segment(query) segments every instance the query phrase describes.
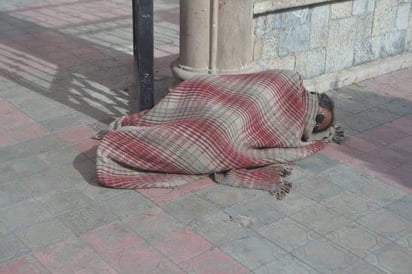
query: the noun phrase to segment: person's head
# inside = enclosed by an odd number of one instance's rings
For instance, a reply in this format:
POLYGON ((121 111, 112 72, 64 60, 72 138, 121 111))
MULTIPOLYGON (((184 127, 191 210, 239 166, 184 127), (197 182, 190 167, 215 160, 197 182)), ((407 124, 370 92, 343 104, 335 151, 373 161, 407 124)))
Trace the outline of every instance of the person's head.
POLYGON ((316 124, 314 128, 313 129, 313 133, 316 133, 324 131, 331 127, 334 122, 334 103, 332 99, 327 95, 323 93, 318 95, 319 101, 319 108, 316 117, 316 124))

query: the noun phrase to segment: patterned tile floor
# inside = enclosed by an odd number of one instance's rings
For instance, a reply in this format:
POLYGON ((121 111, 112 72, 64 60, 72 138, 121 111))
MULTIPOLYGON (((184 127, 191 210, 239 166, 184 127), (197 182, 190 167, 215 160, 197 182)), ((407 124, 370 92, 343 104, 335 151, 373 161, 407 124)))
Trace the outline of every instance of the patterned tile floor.
MULTIPOLYGON (((346 144, 340 146, 332 144, 320 153, 298 162, 291 179, 294 184, 293 191, 281 202, 260 191, 238 189, 217 185, 207 178, 173 190, 156 189, 133 191, 107 189, 98 186, 94 169, 96 142, 89 137, 114 118, 128 113, 136 86, 132 47, 131 0, 8 0, 0 3, 0 273, 412 273, 412 67, 329 92, 337 101, 337 119, 350 135, 346 144)), ((155 0, 155 100, 159 100, 173 83, 169 65, 178 55, 178 0, 155 0)))

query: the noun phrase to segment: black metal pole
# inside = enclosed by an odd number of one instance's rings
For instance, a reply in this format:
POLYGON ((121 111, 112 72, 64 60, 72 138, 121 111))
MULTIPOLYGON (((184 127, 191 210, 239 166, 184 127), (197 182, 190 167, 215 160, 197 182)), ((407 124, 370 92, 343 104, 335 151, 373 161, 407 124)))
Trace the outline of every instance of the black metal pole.
POLYGON ((139 109, 140 111, 145 109, 152 108, 154 104, 154 97, 153 93, 154 89, 153 84, 154 46, 153 23, 153 0, 133 0, 132 10, 133 8, 133 48, 135 60, 137 63, 138 75, 139 109))

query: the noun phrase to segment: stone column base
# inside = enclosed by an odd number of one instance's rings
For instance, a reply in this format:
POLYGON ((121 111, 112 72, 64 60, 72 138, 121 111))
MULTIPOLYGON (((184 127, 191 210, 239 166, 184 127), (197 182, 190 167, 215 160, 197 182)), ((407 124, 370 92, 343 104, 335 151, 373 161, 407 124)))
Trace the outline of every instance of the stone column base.
POLYGON ((254 32, 253 19, 253 0, 180 0, 180 54, 178 59, 172 65, 172 70, 175 76, 181 79, 187 79, 195 75, 201 74, 232 73, 252 72, 254 66, 252 65, 254 32))

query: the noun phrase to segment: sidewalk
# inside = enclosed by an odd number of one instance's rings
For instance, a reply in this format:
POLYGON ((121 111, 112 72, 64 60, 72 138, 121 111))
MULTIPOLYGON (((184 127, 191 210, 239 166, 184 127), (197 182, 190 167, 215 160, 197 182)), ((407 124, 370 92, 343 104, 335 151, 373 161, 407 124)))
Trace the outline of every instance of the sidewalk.
MULTIPOLYGON (((337 104, 337 122, 343 125, 349 138, 345 145, 330 144, 324 151, 298 162, 290 178, 293 183, 292 191, 283 201, 277 201, 265 192, 220 186, 207 179, 173 190, 155 189, 137 191, 108 189, 98 186, 95 173, 95 150, 98 143, 90 138, 97 130, 117 117, 129 113, 128 107, 133 100, 136 87, 132 45, 131 0, 9 0, 0 3, 0 273, 259 273, 412 273, 412 67, 329 92, 337 104)), ((172 80, 169 64, 178 56, 178 0, 155 0, 155 102, 163 97, 172 80)))

